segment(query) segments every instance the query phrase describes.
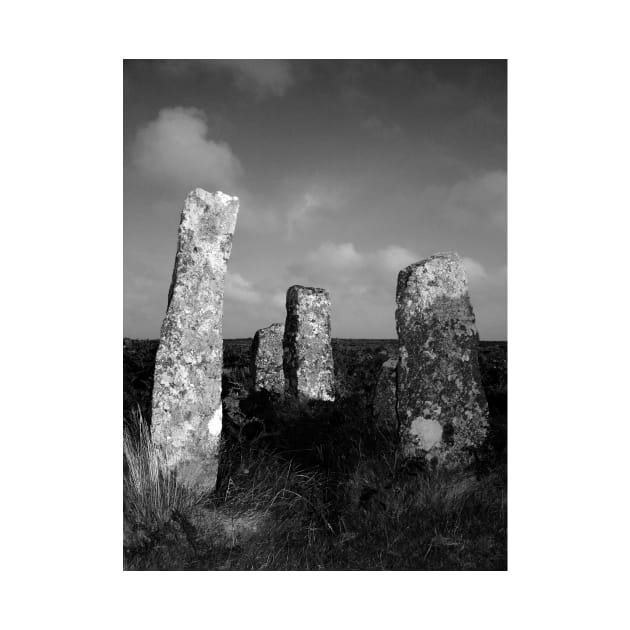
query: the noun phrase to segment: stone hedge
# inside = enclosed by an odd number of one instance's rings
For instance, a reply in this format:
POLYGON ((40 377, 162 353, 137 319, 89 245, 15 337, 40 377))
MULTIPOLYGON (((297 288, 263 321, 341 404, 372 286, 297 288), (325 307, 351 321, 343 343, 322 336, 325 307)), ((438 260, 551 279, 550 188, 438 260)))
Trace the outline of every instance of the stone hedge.
POLYGON ((219 192, 211 193, 198 188, 188 194, 181 215, 175 264, 156 358, 152 407, 152 433, 154 442, 165 451, 168 465, 185 484, 205 489, 214 489, 217 474, 219 445, 222 426, 221 384, 223 351, 222 326, 224 282, 239 206, 238 198, 219 192))
POLYGON ((482 443, 486 435, 488 423, 488 408, 480 376, 478 361, 478 336, 472 307, 469 299, 466 274, 462 260, 457 253, 440 253, 407 267, 399 272, 396 296, 396 323, 399 340, 399 354, 397 376, 397 415, 405 452, 409 455, 422 455, 440 462, 463 462, 482 443))
POLYGON ((285 395, 295 398, 301 401, 312 400, 334 401, 334 372, 331 339, 330 312, 330 297, 325 289, 294 285, 288 289, 286 300, 286 318, 283 341, 283 366, 285 381, 285 395))

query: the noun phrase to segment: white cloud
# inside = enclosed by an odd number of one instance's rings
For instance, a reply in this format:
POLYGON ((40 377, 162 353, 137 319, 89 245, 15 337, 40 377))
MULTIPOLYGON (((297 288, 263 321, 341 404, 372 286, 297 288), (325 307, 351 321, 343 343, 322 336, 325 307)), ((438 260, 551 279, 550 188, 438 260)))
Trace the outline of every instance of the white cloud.
MULTIPOLYGON (((303 260, 289 266, 290 272, 309 278, 319 278, 325 281, 340 282, 351 282, 354 286, 356 281, 360 279, 362 286, 367 287, 374 281, 381 282, 383 278, 394 277, 403 268, 420 259, 418 255, 405 247, 393 245, 371 252, 362 253, 357 250, 354 244, 350 242, 337 244, 330 241, 326 241, 305 256, 303 260)), ((367 288, 360 292, 365 293, 367 288)))
POLYGON ((208 137, 208 127, 204 113, 196 108, 175 107, 162 109, 156 118, 138 130, 131 149, 131 164, 138 173, 155 181, 167 184, 175 184, 183 189, 189 189, 200 186, 211 190, 222 189, 229 193, 234 190, 242 173, 242 166, 227 143, 213 140, 208 137))
POLYGON ((473 281, 482 280, 486 278, 487 274, 485 269, 483 265, 477 261, 471 258, 467 257, 463 257, 462 260, 469 280, 473 281))
POLYGON ((262 294, 256 289, 252 283, 247 280, 240 274, 232 272, 228 272, 226 276, 225 285, 225 298, 247 304, 257 304, 262 302, 262 294))
MULTIPOLYGON (((357 250, 353 243, 337 243, 326 241, 305 256, 301 261, 288 265, 286 278, 289 285, 297 283, 326 288, 331 294, 335 334, 342 336, 358 336, 382 326, 383 321, 389 321, 393 335, 396 284, 399 271, 429 255, 427 251, 421 255, 405 247, 393 244, 370 252, 357 250)), ((463 255, 462 259, 467 273, 472 299, 480 305, 483 318, 487 317, 485 302, 501 294, 505 281, 505 268, 488 271, 480 261, 463 255)))
POLYGON ((387 271, 396 272, 413 263, 418 261, 419 259, 418 255, 411 251, 403 247, 394 245, 389 246, 376 252, 376 257, 387 271))
POLYGON ((371 252, 359 252, 353 243, 335 243, 326 241, 298 262, 288 265, 287 270, 290 283, 304 283, 326 288, 334 287, 337 292, 345 295, 360 296, 369 299, 382 300, 384 295, 390 294, 395 286, 398 271, 419 259, 415 253, 401 246, 393 245, 371 252))
POLYGON ((259 98, 270 96, 283 96, 294 81, 291 65, 288 61, 280 60, 216 60, 211 63, 217 67, 226 68, 233 73, 235 83, 238 88, 259 98))

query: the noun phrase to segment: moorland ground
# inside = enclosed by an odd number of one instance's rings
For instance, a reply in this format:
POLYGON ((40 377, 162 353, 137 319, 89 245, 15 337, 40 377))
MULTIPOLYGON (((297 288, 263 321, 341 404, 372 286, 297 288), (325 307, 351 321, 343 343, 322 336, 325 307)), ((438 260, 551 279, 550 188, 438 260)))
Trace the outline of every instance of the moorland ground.
POLYGON ((480 342, 481 377, 490 408, 490 429, 486 443, 468 468, 452 471, 427 467, 422 461, 401 459, 394 432, 374 422, 372 400, 381 364, 396 353, 397 340, 333 339, 337 400, 333 403, 313 403, 304 407, 250 392, 249 350, 252 339, 225 340, 223 373, 224 437, 217 491, 213 496, 199 495, 179 486, 161 467, 160 454, 150 442, 150 403, 157 340, 123 340, 124 494, 123 534, 124 566, 126 570, 292 570, 313 569, 506 570, 507 564, 507 342, 480 342))

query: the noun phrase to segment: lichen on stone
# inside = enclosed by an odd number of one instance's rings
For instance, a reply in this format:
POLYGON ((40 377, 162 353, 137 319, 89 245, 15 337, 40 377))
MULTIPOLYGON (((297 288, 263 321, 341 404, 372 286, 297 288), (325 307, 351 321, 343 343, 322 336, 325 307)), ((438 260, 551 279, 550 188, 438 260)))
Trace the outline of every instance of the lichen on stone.
POLYGON ((401 425, 401 435, 407 454, 423 455, 442 462, 462 462, 485 440, 488 423, 488 409, 481 383, 477 354, 478 338, 473 311, 468 294, 467 279, 461 258, 454 252, 436 255, 407 267, 398 274, 396 322, 400 345, 397 376, 397 410, 401 425))
POLYGON ((223 349, 222 326, 224 281, 239 206, 238 198, 218 192, 213 194, 198 188, 187 195, 181 215, 177 251, 165 318, 162 325, 155 366, 152 408, 152 432, 154 441, 165 451, 169 466, 174 469, 183 483, 213 489, 216 482, 221 425, 221 384, 223 349))
POLYGON ((334 400, 334 369, 331 340, 330 311, 330 296, 325 289, 294 285, 288 289, 286 300, 286 317, 283 341, 283 366, 285 381, 285 395, 302 400, 315 400, 330 401, 334 400))
POLYGON ((283 365, 283 346, 284 324, 280 323, 274 323, 267 327, 256 331, 251 346, 251 369, 253 388, 256 393, 263 390, 273 394, 283 395, 285 384, 283 365))

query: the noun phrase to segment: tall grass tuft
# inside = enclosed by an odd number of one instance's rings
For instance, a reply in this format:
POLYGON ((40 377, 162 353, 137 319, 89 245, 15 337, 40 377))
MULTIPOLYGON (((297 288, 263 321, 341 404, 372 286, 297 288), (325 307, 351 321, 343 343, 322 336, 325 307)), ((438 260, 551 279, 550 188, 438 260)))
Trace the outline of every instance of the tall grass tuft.
POLYGON ((123 442, 124 464, 123 489, 123 506, 125 519, 130 526, 141 527, 150 530, 155 530, 171 520, 174 513, 184 513, 205 499, 205 495, 178 482, 174 473, 168 470, 164 453, 152 440, 150 430, 144 421, 139 408, 132 412, 130 420, 124 427, 123 442))

